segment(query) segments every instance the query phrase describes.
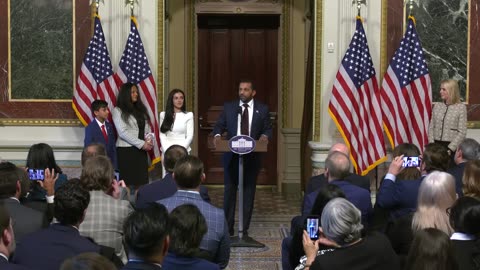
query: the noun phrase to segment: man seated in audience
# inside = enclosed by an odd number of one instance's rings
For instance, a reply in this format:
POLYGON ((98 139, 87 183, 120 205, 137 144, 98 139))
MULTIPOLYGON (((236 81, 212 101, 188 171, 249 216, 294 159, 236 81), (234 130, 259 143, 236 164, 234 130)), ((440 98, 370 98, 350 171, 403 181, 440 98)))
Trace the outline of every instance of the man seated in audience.
POLYGON ((459 196, 463 196, 462 185, 462 180, 466 162, 471 160, 475 160, 479 159, 480 151, 480 144, 476 140, 469 138, 465 138, 459 145, 455 153, 454 160, 456 165, 448 170, 448 174, 449 173, 454 176, 456 184, 456 191, 459 196))
MULTIPOLYGON (((102 156, 107 157, 106 149, 104 145, 100 143, 92 143, 84 148, 81 155, 81 163, 83 168, 87 159, 97 156, 102 156)), ((108 194, 118 199, 129 200, 129 195, 130 193, 123 180, 113 183, 116 185, 113 185, 107 193, 108 194)))
POLYGON ((392 221, 415 211, 417 206, 418 191, 423 180, 426 175, 434 171, 440 171, 445 172, 449 166, 450 158, 447 147, 443 145, 434 143, 431 143, 426 145, 422 158, 421 167, 421 177, 414 180, 407 180, 397 179, 397 177, 405 168, 403 168, 403 159, 404 155, 394 157, 389 167, 388 172, 384 178, 377 194, 376 203, 383 209, 390 211, 390 220, 392 221))
POLYGON ((228 227, 223 210, 213 206, 202 199, 199 193, 200 188, 200 184, 205 178, 204 169, 202 161, 197 157, 189 155, 177 161, 174 170, 173 177, 177 184, 179 190, 171 197, 159 201, 157 202, 165 205, 170 212, 179 205, 186 204, 193 204, 199 208, 206 220, 208 229, 207 233, 203 238, 200 247, 203 251, 209 252, 211 261, 217 263, 221 268, 225 268, 228 264, 230 256, 230 238, 228 232, 228 227))
MULTIPOLYGON (((165 151, 163 163, 167 173, 162 180, 153 182, 147 185, 142 186, 137 192, 136 203, 136 208, 144 208, 150 203, 172 196, 177 190, 177 185, 173 179, 172 175, 176 162, 180 159, 188 155, 187 150, 183 146, 177 145, 172 145, 165 151)), ((210 202, 208 191, 206 187, 200 184, 200 195, 206 202, 210 202)))
POLYGON ((168 212, 164 205, 153 203, 147 207, 131 213, 126 220, 123 227, 124 235, 124 240, 129 256, 129 260, 122 270, 146 269, 162 269, 161 265, 169 247, 169 221, 168 212))
POLYGON ((58 188, 55 195, 54 208, 54 213, 57 223, 52 224, 47 228, 25 236, 23 240, 18 244, 13 258, 13 262, 35 270, 46 270, 59 269, 64 260, 84 252, 100 252, 100 247, 88 239, 80 235, 78 228, 84 219, 85 215, 90 199, 89 193, 74 181, 68 181, 67 183, 58 188))
MULTIPOLYGON (((20 203, 19 199, 22 193, 22 185, 20 180, 18 177, 18 168, 13 164, 9 162, 2 162, 0 165, 0 199, 8 210, 14 222, 13 229, 15 233, 17 243, 27 234, 39 230, 48 226, 47 218, 45 214, 25 206, 20 203)), ((53 182, 51 178, 45 179, 47 183, 52 183, 51 187, 53 192, 53 182)))
POLYGON ((82 167, 84 166, 87 159, 92 157, 99 156, 107 156, 107 154, 106 149, 104 145, 100 143, 92 143, 84 147, 84 148, 81 155, 81 163, 82 167))
POLYGON ((164 265, 166 269, 185 270, 192 270, 196 269, 209 270, 220 270, 219 265, 198 257, 200 253, 200 243, 207 231, 207 225, 204 217, 200 211, 195 205, 189 204, 184 204, 175 208, 170 214, 170 245, 168 253, 164 260, 164 265))
POLYGON ((98 244, 114 248, 117 256, 119 256, 125 263, 127 259, 122 242, 123 232, 122 226, 124 221, 128 215, 133 209, 129 201, 117 199, 107 194, 113 188, 118 188, 118 184, 114 178, 114 172, 112 164, 108 157, 102 156, 96 156, 87 159, 81 173, 80 181, 80 185, 89 191, 90 195, 90 204, 87 210, 84 221, 79 228, 81 235, 92 238, 98 244))
MULTIPOLYGON (((311 177, 306 187, 305 194, 309 194, 320 189, 328 184, 327 178, 324 173, 316 176, 311 177)), ((344 180, 367 190, 370 192, 370 180, 368 177, 349 172, 349 173, 344 179, 344 180)), ((349 157, 350 156, 350 152, 348 148, 345 144, 341 143, 335 143, 329 150, 329 154, 330 154, 336 151, 343 153, 349 157)))
POLYGON ((9 258, 15 250, 15 237, 14 232, 12 226, 12 220, 7 210, 4 205, 0 203, 0 269, 5 270, 23 270, 27 269, 21 266, 9 263, 9 258))
MULTIPOLYGON (((345 194, 347 200, 360 210, 362 214, 362 224, 367 225, 372 212, 372 207, 370 193, 365 189, 351 183, 343 179, 350 174, 350 161, 348 156, 340 152, 336 151, 330 154, 329 154, 325 162, 325 174, 329 183, 339 186, 345 194)), ((304 214, 310 213, 312 207, 319 192, 319 190, 306 195, 304 202, 304 214)))

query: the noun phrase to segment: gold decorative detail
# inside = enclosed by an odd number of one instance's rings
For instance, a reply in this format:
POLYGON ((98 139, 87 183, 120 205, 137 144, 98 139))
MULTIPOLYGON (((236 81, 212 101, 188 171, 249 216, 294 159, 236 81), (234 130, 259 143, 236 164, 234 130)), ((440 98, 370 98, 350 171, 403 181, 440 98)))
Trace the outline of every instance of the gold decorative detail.
POLYGON ((237 13, 241 13, 242 11, 243 10, 239 7, 237 7, 236 10, 237 13))
POLYGON ((186 106, 188 111, 194 111, 194 106, 196 98, 195 93, 195 80, 196 54, 195 50, 196 46, 195 43, 196 29, 196 25, 195 6, 193 2, 187 1, 186 7, 190 15, 188 21, 186 25, 188 33, 187 34, 186 48, 187 52, 187 59, 189 59, 189 63, 186 68, 187 73, 186 82, 186 87, 185 92, 187 97, 187 102, 186 106))
POLYGON ((289 109, 290 79, 290 41, 290 7, 292 3, 291 0, 285 0, 283 8, 282 25, 282 126, 280 127, 284 128, 289 127, 289 109))
POLYGON ((24 119, 20 118, 16 119, 4 118, 0 118, 0 126, 80 126, 84 127, 78 119, 24 119))
POLYGON ((380 53, 380 82, 382 82, 384 74, 385 74, 389 63, 388 64, 387 53, 387 36, 388 14, 388 7, 387 0, 382 0, 381 15, 381 39, 380 44, 381 48, 380 53))
POLYGON ((320 113, 321 109, 321 103, 322 75, 322 43, 323 39, 322 34, 322 24, 323 16, 322 12, 323 4, 323 0, 314 1, 314 9, 315 13, 314 18, 314 23, 312 27, 314 27, 314 92, 314 106, 313 111, 314 115, 313 132, 313 141, 320 141, 320 128, 321 118, 322 118, 320 113))
POLYGON ((169 0, 163 0, 158 2, 157 11, 158 16, 157 43, 157 77, 156 81, 157 87, 157 107, 158 111, 163 111, 163 99, 165 90, 164 87, 164 40, 165 18, 165 1, 169 0))
POLYGON ((480 121, 468 121, 467 124, 467 128, 470 129, 480 129, 480 121))

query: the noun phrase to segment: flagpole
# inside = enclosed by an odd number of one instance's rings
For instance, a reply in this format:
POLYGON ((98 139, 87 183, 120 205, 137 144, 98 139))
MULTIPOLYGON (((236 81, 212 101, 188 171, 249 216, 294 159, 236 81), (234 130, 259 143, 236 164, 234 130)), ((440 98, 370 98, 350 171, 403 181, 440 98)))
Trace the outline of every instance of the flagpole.
POLYGON ((406 0, 406 5, 408 5, 409 13, 409 17, 412 16, 413 16, 413 9, 414 5, 412 4, 414 4, 414 0, 406 0))
POLYGON ((134 2, 136 1, 138 4, 138 0, 126 0, 126 3, 130 5, 131 15, 132 18, 134 15, 134 2))
POLYGON ((366 6, 366 0, 353 0, 352 3, 352 5, 356 4, 357 6, 357 16, 360 17, 361 17, 361 6, 362 4, 366 6))
POLYGON ((99 15, 99 11, 98 13, 99 9, 99 1, 101 0, 96 0, 95 3, 95 15, 98 16, 99 15))

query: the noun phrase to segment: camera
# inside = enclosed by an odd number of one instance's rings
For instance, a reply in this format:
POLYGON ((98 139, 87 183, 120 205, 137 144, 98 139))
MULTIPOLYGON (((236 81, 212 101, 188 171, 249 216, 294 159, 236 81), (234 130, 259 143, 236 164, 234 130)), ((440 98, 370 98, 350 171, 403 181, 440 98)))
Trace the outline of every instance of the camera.
POLYGON ((114 171, 115 180, 117 181, 121 181, 120 180, 119 172, 118 171, 114 171))
POLYGON ((43 169, 28 169, 28 171, 29 179, 33 181, 39 181, 37 180, 43 181, 45 176, 44 171, 43 169))
POLYGON ((418 167, 420 166, 420 158, 417 156, 413 156, 415 157, 403 157, 403 162, 402 166, 405 168, 418 167))
POLYGON ((319 216, 308 216, 306 220, 306 230, 311 240, 317 240, 319 237, 319 216))

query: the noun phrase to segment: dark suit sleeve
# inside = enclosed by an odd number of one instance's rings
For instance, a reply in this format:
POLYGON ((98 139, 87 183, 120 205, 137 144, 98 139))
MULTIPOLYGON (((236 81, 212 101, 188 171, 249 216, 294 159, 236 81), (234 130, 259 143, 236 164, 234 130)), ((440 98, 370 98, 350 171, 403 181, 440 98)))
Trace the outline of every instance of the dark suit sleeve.
POLYGON ((211 200, 209 196, 207 187, 202 185, 200 185, 200 195, 204 201, 209 202, 207 203, 211 203, 211 200))
POLYGON ((90 123, 85 129, 84 148, 85 147, 86 147, 92 143, 93 142, 92 129, 90 123))
POLYGON ((262 132, 260 133, 263 135, 267 135, 269 139, 272 139, 272 128, 271 121, 270 119, 268 106, 265 105, 264 107, 262 132))
POLYGON ((385 209, 393 208, 394 207, 399 203, 396 192, 395 183, 392 181, 388 179, 383 179, 377 195, 376 202, 379 206, 385 209))
POLYGON ((147 207, 146 202, 144 198, 142 189, 139 189, 136 195, 135 208, 138 209, 142 209, 147 207))
POLYGON ((302 215, 309 215, 311 211, 316 198, 318 194, 318 192, 313 192, 305 196, 305 197, 303 205, 302 215))
POLYGON ((219 134, 221 135, 226 129, 227 122, 226 117, 226 111, 228 107, 228 103, 224 103, 224 108, 217 121, 213 130, 212 134, 214 135, 219 134))

